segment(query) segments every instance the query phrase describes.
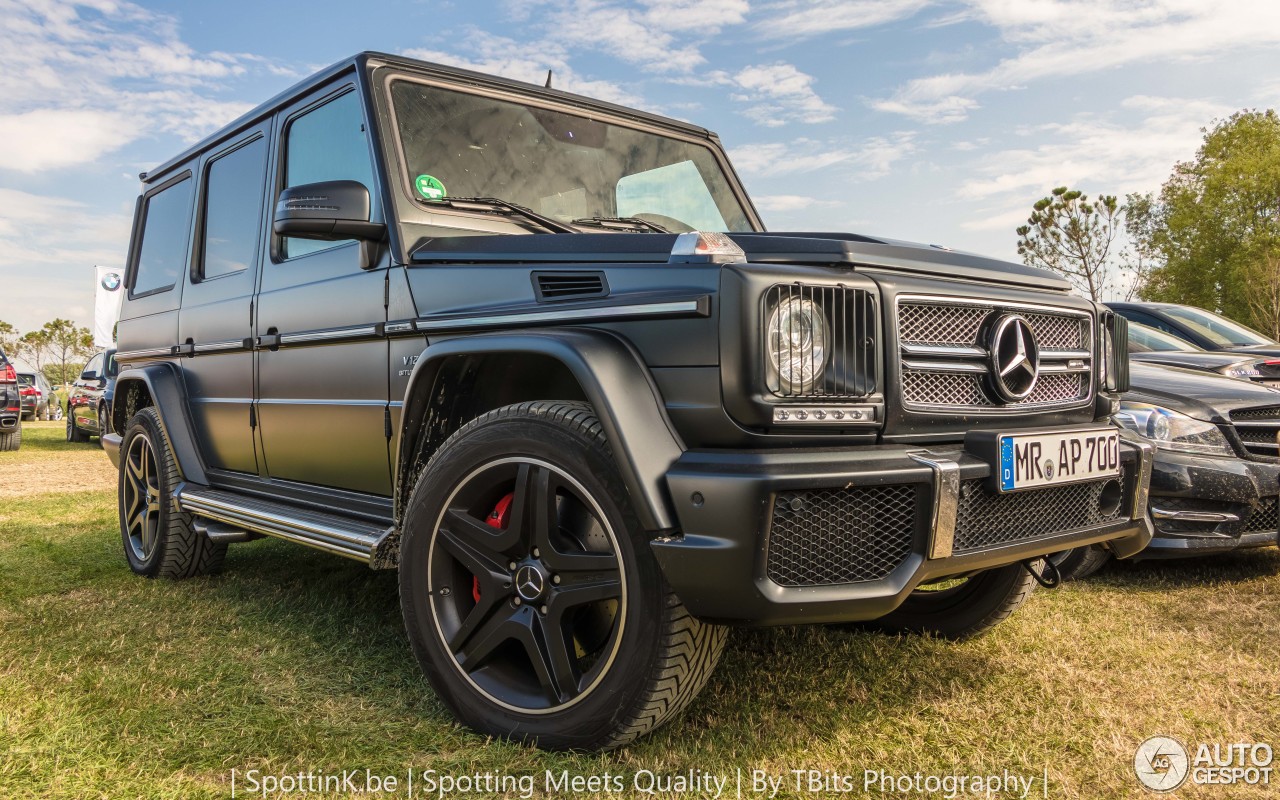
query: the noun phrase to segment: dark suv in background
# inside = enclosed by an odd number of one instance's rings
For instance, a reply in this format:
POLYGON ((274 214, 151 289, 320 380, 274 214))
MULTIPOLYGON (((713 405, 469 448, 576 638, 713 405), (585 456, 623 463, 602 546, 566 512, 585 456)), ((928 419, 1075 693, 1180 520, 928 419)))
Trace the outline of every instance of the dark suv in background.
POLYGON ((20 388, 16 370, 3 351, 0 349, 0 451, 8 451, 19 450, 21 443, 21 420, 22 414, 20 388))
POLYGON ((92 357, 74 382, 69 387, 66 427, 66 439, 71 442, 86 442, 93 436, 100 436, 111 431, 111 408, 118 368, 114 349, 109 349, 92 357))
POLYGON ((51 416, 51 409, 56 403, 52 387, 44 375, 38 372, 17 372, 20 388, 23 419, 40 419, 49 420, 51 416))
POLYGON ((1038 580, 1054 583, 1041 557, 1069 547, 1100 543, 1121 558, 1142 550, 1152 536, 1145 511, 1152 446, 1109 423, 1127 379, 1125 323, 1042 270, 854 233, 767 233, 714 134, 689 124, 540 87, 382 54, 363 54, 320 72, 142 177, 118 333, 120 371, 105 448, 119 466, 121 536, 129 566, 143 576, 184 577, 219 570, 228 544, 267 534, 398 572, 402 609, 413 650, 447 706, 482 733, 563 748, 619 747, 681 711, 706 683, 725 642, 725 626, 868 621, 890 630, 973 636, 1010 615, 1038 580))

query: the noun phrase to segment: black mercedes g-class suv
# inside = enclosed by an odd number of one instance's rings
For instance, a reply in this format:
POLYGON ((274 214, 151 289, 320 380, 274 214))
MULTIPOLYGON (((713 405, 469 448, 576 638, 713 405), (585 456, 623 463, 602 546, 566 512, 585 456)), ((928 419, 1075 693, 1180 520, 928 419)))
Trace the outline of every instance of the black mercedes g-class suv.
POLYGON ((120 521, 126 559, 137 574, 178 578, 218 570, 228 544, 268 534, 397 571, 410 644, 445 703, 473 729, 558 749, 622 745, 682 710, 706 682, 725 642, 725 626, 872 621, 888 629, 971 635, 1006 617, 1045 573, 1041 555, 1098 542, 1121 558, 1143 549, 1152 535, 1145 514, 1151 447, 1108 422, 1128 379, 1123 322, 1044 272, 976 256, 841 233, 767 233, 713 133, 684 123, 546 88, 369 52, 325 69, 142 177, 118 334, 120 372, 105 447, 119 466, 120 521))

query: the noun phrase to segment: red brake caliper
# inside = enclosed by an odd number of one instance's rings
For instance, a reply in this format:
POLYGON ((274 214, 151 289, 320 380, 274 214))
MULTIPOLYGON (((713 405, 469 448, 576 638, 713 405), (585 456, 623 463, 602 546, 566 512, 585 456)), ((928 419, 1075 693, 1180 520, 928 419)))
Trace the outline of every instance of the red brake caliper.
MULTIPOLYGON (((496 505, 486 520, 486 524, 493 528, 503 530, 507 528, 510 516, 510 508, 513 498, 513 493, 507 493, 496 505)), ((473 598, 476 603, 480 602, 481 595, 478 577, 473 576, 473 598)))

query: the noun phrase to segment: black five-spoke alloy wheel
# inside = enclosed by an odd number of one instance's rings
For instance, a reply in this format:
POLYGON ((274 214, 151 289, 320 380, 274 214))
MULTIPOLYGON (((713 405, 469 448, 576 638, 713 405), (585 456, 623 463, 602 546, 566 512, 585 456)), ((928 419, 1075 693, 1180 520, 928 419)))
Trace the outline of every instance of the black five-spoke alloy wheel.
POLYGON ((139 563, 148 561, 155 549, 160 518, 160 495, 155 454, 149 438, 139 434, 132 439, 121 463, 121 483, 120 487, 122 510, 121 520, 128 546, 139 563))
POLYGON ((442 699, 462 721, 485 734, 531 742, 550 749, 599 749, 620 746, 674 716, 692 700, 711 674, 725 641, 725 629, 694 620, 664 582, 636 516, 598 420, 584 403, 545 401, 506 406, 467 424, 442 445, 419 476, 407 505, 399 569, 402 608, 413 649, 442 699))

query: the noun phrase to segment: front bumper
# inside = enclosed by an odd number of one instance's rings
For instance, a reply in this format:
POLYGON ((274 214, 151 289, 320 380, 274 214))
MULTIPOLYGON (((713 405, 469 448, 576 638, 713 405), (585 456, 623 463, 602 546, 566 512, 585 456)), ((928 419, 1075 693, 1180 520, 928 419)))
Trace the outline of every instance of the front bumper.
POLYGON ((1217 553, 1276 544, 1280 527, 1280 464, 1157 450, 1153 465, 1150 495, 1151 516, 1156 536, 1147 548, 1135 557, 1141 559, 1172 558, 1217 553))
POLYGON ((1144 549, 1153 533, 1145 512, 1153 447, 1127 438, 1121 440, 1122 475, 1118 506, 1099 507, 1105 481, 998 495, 984 487, 992 466, 960 448, 927 450, 900 446, 784 451, 688 451, 669 471, 666 478, 683 533, 653 541, 652 548, 668 582, 693 614, 705 619, 735 624, 768 625, 870 620, 892 612, 920 583, 997 567, 1088 544, 1104 543, 1119 557, 1128 557, 1144 549))

